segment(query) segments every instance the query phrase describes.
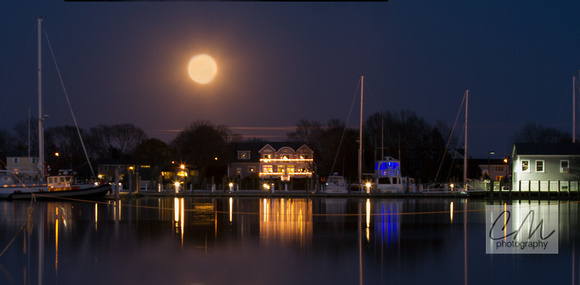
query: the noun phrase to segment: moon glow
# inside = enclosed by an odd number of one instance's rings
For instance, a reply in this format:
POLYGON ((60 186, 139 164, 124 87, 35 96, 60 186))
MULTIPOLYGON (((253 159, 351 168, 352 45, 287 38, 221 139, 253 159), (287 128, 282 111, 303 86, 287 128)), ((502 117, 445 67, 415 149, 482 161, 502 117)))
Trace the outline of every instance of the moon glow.
POLYGON ((206 54, 200 54, 191 58, 188 64, 188 72, 191 79, 198 83, 203 84, 207 84, 213 81, 217 73, 217 64, 214 59, 210 56, 206 54))

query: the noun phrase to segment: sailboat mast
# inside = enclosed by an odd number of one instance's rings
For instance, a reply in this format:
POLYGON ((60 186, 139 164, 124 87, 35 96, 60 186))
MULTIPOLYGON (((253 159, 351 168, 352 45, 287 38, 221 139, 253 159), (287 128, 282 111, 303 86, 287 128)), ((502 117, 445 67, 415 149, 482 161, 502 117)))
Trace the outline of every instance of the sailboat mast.
POLYGON ((28 159, 30 159, 31 155, 31 123, 30 104, 28 107, 28 130, 27 135, 28 133, 27 142, 27 151, 28 159))
POLYGON ((573 109, 573 143, 577 142, 576 141, 576 118, 575 120, 576 113, 575 115, 576 110, 576 106, 575 102, 576 94, 575 95, 576 89, 576 82, 575 75, 573 75, 573 105, 572 103, 573 109))
POLYGON ((362 159, 363 139, 363 92, 364 80, 364 76, 361 76, 361 95, 360 110, 360 114, 359 135, 359 151, 358 172, 358 183, 362 188, 362 159))
POLYGON ((464 160, 464 175, 463 179, 464 183, 464 189, 467 190, 467 168, 468 148, 468 94, 469 90, 466 90, 465 95, 465 131, 464 160))
POLYGON ((38 30, 38 86, 38 139, 39 147, 38 168, 40 176, 40 180, 44 180, 45 176, 44 157, 44 143, 43 120, 42 97, 42 49, 41 45, 42 39, 42 18, 37 18, 38 30))

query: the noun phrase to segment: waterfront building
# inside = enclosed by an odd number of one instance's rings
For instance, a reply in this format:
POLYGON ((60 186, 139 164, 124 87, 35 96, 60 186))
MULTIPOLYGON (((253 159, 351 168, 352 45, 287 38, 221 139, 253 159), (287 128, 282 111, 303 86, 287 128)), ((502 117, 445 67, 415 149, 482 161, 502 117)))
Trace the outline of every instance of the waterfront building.
POLYGON ((513 191, 578 191, 578 181, 580 178, 580 144, 568 143, 515 143, 512 154, 513 160, 512 169, 513 173, 512 186, 513 191))
POLYGON ((271 180, 288 181, 295 179, 311 178, 313 173, 314 165, 313 159, 314 153, 306 144, 289 142, 263 142, 259 143, 237 143, 231 145, 231 156, 227 171, 228 178, 259 178, 263 180, 271 180))
POLYGON ((25 151, 9 151, 6 155, 6 170, 11 173, 18 174, 21 176, 36 176, 38 173, 38 156, 31 156, 25 151))

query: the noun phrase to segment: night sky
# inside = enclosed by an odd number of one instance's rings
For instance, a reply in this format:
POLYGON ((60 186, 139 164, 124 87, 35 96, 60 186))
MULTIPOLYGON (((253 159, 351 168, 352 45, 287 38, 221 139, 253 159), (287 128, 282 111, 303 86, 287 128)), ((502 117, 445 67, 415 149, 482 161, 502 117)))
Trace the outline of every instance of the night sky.
MULTIPOLYGON (((9 0, 0 2, 0 129, 10 130, 16 122, 27 120, 29 108, 33 116, 37 115, 36 62, 36 18, 41 16, 80 127, 87 128, 101 124, 131 123, 145 130, 149 136, 169 142, 180 129, 199 119, 227 125, 235 132, 250 136, 265 136, 272 140, 282 140, 301 118, 325 123, 334 117, 346 121, 362 75, 364 75, 365 116, 380 111, 412 110, 430 122, 442 120, 452 126, 459 109, 465 90, 469 88, 469 150, 474 157, 484 158, 489 150, 494 150, 498 159, 511 151, 511 137, 529 121, 572 133, 572 77, 580 68, 580 1, 433 1, 393 0, 386 2, 337 2, 303 3, 281 2, 65 2, 61 0, 9 0), (203 86, 190 79, 186 69, 189 58, 201 52, 213 56, 218 63, 218 75, 212 83, 203 86)), ((47 44, 44 48, 44 81, 46 126, 73 125, 47 44)), ((347 124, 358 126, 358 103, 347 124)))

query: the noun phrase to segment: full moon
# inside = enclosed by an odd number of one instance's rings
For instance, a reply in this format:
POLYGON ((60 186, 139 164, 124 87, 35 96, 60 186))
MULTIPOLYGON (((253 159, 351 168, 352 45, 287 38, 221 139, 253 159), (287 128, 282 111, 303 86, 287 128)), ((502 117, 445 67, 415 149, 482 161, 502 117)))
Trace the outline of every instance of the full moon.
POLYGON ((203 84, 207 84, 213 81, 217 73, 217 65, 214 59, 210 56, 206 54, 200 54, 191 58, 188 64, 188 72, 191 79, 198 83, 203 84))

